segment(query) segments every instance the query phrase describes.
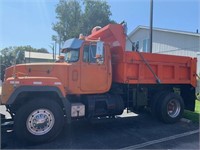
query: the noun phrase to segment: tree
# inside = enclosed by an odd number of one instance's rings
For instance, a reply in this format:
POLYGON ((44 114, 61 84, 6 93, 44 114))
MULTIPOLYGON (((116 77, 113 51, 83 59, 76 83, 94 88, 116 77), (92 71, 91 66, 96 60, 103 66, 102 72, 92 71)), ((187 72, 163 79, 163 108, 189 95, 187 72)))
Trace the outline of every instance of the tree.
POLYGON ((89 34, 93 27, 97 26, 104 26, 109 23, 113 23, 115 22, 110 19, 111 14, 110 7, 107 3, 106 1, 98 0, 100 1, 88 0, 84 0, 80 2, 81 1, 74 0, 68 1, 64 0, 60 0, 56 8, 56 14, 57 14, 56 18, 58 19, 57 23, 53 24, 53 30, 57 32, 58 38, 54 35, 52 36, 52 40, 56 41, 63 42, 70 38, 77 37, 78 37, 80 33, 87 35, 89 34), (83 7, 81 7, 81 2, 83 2, 83 7))
POLYGON ((48 53, 48 52, 45 48, 41 48, 39 49, 33 48, 30 46, 18 46, 16 47, 11 47, 3 48, 5 49, 1 50, 0 61, 1 79, 3 80, 4 72, 6 68, 14 64, 16 59, 16 64, 24 63, 24 51, 37 52, 48 53), (18 54, 18 58, 16 58, 17 52, 18 54))
POLYGON ((87 35, 90 34, 91 31, 93 27, 97 26, 101 26, 102 27, 110 23, 114 23, 115 22, 111 20, 110 17, 112 14, 110 10, 110 6, 108 5, 106 1, 100 1, 88 0, 84 0, 85 10, 85 11, 83 15, 83 29, 82 33, 87 35))
MULTIPOLYGON (((55 24, 53 24, 53 30, 56 31, 59 37, 57 40, 64 41, 68 39, 68 38, 75 37, 79 34, 81 23, 81 9, 80 5, 77 0, 70 1, 60 0, 60 1, 56 8, 56 12, 57 16, 56 17, 58 20, 59 21, 55 24)), ((53 40, 57 39, 55 37, 55 36, 52 36, 53 40)))

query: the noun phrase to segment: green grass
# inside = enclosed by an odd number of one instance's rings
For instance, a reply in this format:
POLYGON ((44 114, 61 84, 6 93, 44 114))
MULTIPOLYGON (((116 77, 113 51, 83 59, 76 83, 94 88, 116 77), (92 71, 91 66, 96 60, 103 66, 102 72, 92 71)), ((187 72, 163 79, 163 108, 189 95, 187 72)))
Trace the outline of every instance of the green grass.
POLYGON ((196 112, 200 114, 200 101, 198 100, 196 100, 195 103, 195 112, 196 112))
POLYGON ((184 112, 184 118, 186 118, 194 122, 199 123, 200 109, 200 101, 196 100, 195 103, 195 111, 194 112, 186 110, 184 112))

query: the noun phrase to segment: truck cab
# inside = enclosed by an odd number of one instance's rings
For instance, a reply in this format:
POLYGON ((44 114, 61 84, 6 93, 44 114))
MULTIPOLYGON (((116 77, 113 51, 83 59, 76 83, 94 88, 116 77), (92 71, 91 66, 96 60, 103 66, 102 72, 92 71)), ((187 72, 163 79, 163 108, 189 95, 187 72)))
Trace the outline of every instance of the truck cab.
POLYGON ((65 62, 69 64, 70 64, 69 69, 69 82, 68 89, 67 89, 70 94, 90 94, 103 93, 107 92, 110 88, 112 80, 112 71, 111 66, 109 46, 107 45, 103 42, 99 40, 94 41, 77 39, 73 38, 66 41, 64 44, 62 51, 65 55, 65 62))

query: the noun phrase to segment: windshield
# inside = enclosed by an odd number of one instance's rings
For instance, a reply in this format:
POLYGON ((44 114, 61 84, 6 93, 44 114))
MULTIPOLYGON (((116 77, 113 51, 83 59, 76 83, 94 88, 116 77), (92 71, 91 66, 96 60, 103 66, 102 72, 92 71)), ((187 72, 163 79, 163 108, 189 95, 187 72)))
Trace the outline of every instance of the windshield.
POLYGON ((74 62, 78 61, 79 57, 79 49, 68 49, 65 54, 65 61, 68 62, 74 62))

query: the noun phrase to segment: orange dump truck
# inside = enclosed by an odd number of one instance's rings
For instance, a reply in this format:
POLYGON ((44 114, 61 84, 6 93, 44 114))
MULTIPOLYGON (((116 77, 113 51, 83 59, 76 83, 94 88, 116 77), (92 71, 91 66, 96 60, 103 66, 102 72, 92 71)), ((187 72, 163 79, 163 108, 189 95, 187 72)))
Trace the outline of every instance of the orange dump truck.
POLYGON ((195 99, 196 75, 196 58, 146 53, 135 51, 126 51, 125 46, 126 38, 124 25, 118 24, 110 24, 102 28, 94 28, 90 36, 70 39, 65 42, 62 51, 65 55, 65 61, 56 63, 32 63, 15 65, 6 69, 5 74, 5 78, 2 87, 1 104, 6 106, 7 110, 11 115, 14 121, 14 130, 17 136, 21 139, 32 142, 42 142, 50 140, 56 137, 62 129, 65 119, 69 124, 74 120, 98 118, 119 115, 125 110, 138 112, 142 109, 146 109, 157 117, 162 121, 168 123, 173 123, 177 121, 182 117, 184 109, 194 111, 195 99))

